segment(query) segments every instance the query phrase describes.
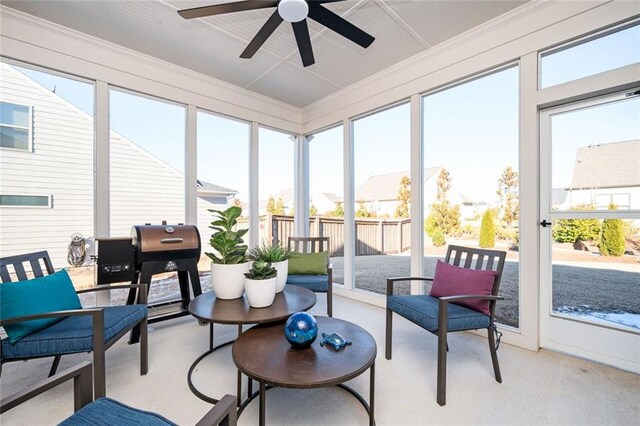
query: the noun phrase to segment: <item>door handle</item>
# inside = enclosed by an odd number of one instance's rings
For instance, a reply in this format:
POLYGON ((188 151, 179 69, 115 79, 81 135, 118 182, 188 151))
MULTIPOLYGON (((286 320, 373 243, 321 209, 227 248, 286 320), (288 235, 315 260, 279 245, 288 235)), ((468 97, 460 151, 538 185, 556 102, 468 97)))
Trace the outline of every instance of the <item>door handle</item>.
POLYGON ((546 227, 552 225, 552 222, 546 221, 548 220, 544 220, 540 222, 540 225, 544 227, 546 227))

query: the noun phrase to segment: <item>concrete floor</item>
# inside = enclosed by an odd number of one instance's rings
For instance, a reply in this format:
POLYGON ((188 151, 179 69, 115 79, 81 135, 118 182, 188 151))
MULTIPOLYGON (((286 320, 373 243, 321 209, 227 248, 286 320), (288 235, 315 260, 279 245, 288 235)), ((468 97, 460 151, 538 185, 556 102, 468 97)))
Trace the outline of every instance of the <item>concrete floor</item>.
MULTIPOLYGON (((544 350, 536 353, 504 344, 498 350, 504 383, 495 383, 486 339, 466 333, 450 334, 447 406, 441 407, 435 402, 436 337, 395 315, 394 324, 394 357, 388 362, 384 357, 384 310, 337 296, 333 304, 336 316, 361 325, 373 335, 378 345, 376 368, 376 421, 379 426, 438 424, 542 424, 619 425, 636 424, 640 418, 640 376, 584 360, 544 350)), ((152 324, 150 336, 150 370, 146 376, 139 376, 139 352, 137 346, 128 346, 125 338, 107 351, 107 395, 138 408, 157 412, 181 425, 194 424, 211 406, 192 395, 187 386, 186 374, 193 360, 207 349, 209 328, 200 326, 190 317, 152 324)), ((337 387, 309 390, 273 389, 267 393, 267 423, 273 425, 366 425, 368 420, 365 411, 355 399, 337 387)), ((72 384, 68 383, 0 416, 1 425, 55 425, 73 411, 72 384)), ((231 347, 227 346, 205 359, 194 372, 194 384, 203 391, 218 397, 236 391, 236 371, 231 358, 231 347)), ((50 364, 50 359, 4 364, 0 388, 4 397, 46 377, 50 364)), ((239 425, 257 425, 258 401, 253 401, 241 416, 239 425)), ((225 341, 235 336, 236 326, 216 326, 216 343, 225 341)), ((368 398, 369 375, 366 373, 348 383, 368 398)), ((90 354, 63 356, 60 369, 67 368, 82 360, 91 360, 90 354)), ((318 305, 310 312, 321 316, 325 311, 325 297, 320 295, 318 305)))

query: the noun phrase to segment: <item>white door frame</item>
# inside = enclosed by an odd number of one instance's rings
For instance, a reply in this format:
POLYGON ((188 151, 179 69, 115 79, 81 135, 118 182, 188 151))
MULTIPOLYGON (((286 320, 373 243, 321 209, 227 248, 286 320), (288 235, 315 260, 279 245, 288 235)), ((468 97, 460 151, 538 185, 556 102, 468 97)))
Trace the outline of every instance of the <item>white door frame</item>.
MULTIPOLYGON (((540 226, 540 330, 541 346, 551 349, 608 364, 640 374, 640 332, 630 327, 607 325, 551 312, 552 272, 551 226, 540 226)), ((581 211, 569 211, 551 212, 551 169, 552 165, 551 116, 557 114, 578 110, 594 106, 625 100, 625 92, 619 92, 583 101, 565 104, 540 111, 540 220, 552 221, 557 219, 586 217, 604 219, 613 217, 631 219, 639 219, 640 210, 587 212, 581 211)))

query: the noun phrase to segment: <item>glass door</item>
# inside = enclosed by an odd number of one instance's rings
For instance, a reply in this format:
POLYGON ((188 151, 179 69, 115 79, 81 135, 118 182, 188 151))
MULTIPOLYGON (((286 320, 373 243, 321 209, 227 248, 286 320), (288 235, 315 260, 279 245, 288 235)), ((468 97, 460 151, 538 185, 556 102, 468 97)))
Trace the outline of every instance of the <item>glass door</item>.
POLYGON ((541 303, 541 341, 543 346, 640 373, 640 96, 628 91, 552 108, 541 112, 541 303))

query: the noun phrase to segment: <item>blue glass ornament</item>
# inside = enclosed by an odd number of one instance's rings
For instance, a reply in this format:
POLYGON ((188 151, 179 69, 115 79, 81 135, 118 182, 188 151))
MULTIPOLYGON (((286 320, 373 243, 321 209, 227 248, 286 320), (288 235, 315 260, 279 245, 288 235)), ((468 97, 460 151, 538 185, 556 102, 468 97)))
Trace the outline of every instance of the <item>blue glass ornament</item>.
POLYGON ((300 349, 308 348, 315 340, 318 334, 318 328, 316 319, 311 315, 305 312, 297 312, 290 316, 285 325, 285 336, 294 349, 300 349))

